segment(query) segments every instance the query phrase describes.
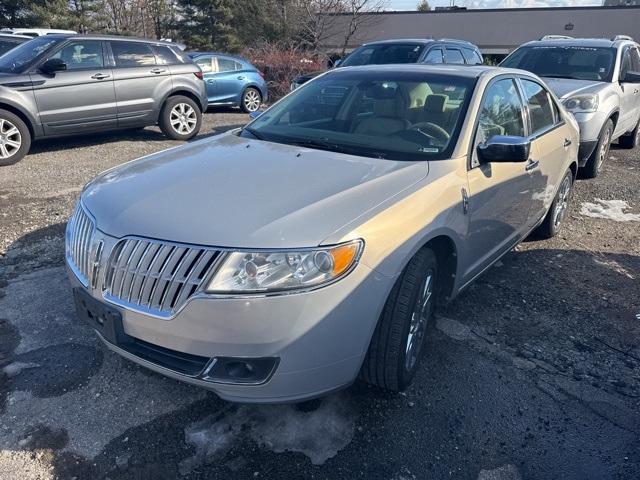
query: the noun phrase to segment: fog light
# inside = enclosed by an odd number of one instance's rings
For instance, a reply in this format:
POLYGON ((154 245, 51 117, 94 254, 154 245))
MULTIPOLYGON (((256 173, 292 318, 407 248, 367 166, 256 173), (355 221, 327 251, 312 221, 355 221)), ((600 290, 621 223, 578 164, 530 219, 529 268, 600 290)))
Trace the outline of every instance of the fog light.
POLYGON ((279 357, 265 357, 261 358, 247 357, 214 357, 205 370, 202 379, 206 381, 228 384, 232 384, 257 385, 265 383, 272 377, 279 363, 279 357))

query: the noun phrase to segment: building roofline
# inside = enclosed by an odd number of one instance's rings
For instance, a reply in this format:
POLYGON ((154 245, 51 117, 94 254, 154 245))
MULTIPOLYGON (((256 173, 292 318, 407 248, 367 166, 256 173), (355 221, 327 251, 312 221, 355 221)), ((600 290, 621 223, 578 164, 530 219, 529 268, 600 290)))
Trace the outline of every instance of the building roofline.
MULTIPOLYGON (((448 10, 434 10, 428 11, 406 10, 396 10, 373 12, 362 12, 362 15, 387 15, 410 14, 424 15, 443 14, 447 14, 484 13, 507 12, 542 11, 581 11, 596 10, 600 11, 605 10, 640 10, 640 5, 622 5, 618 6, 591 6, 569 7, 540 7, 518 8, 468 9, 448 10)), ((329 13, 326 15, 333 15, 337 16, 352 15, 348 13, 329 13)))

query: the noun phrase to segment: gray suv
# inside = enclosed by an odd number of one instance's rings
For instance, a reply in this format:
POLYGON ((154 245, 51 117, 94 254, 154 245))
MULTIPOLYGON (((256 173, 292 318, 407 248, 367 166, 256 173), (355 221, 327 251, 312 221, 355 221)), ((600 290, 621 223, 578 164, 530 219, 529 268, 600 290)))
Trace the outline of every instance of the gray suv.
POLYGON ((573 113, 580 127, 579 163, 583 177, 594 178, 599 174, 608 155, 611 141, 617 139, 622 148, 635 148, 640 141, 640 61, 639 46, 630 37, 619 35, 612 39, 592 39, 551 36, 522 45, 503 61, 500 66, 528 70, 543 78, 569 111, 573 113))
POLYGON ((165 135, 175 140, 188 140, 198 133, 207 104, 206 91, 201 70, 176 45, 166 42, 115 36, 71 35, 49 35, 36 38, 17 47, 0 57, 0 165, 8 165, 18 162, 28 153, 32 139, 124 128, 134 128, 157 124, 165 135))
MULTIPOLYGON (((342 61, 335 65, 341 67, 380 64, 424 63, 435 64, 445 63, 450 64, 483 64, 483 58, 479 48, 475 45, 463 40, 451 39, 391 39, 364 44, 352 52, 342 61)), ((308 73, 293 79, 290 88, 293 90, 328 70, 322 70, 308 73)))

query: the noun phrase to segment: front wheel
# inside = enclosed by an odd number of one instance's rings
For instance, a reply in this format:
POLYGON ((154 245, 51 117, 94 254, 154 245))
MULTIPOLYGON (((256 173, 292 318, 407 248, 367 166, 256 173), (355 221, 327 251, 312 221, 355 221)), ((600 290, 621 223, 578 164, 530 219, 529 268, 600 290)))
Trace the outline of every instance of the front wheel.
POLYGON ((540 238, 546 239, 551 238, 558 234, 563 224, 569 205, 573 182, 573 174, 570 170, 565 173, 558 190, 550 208, 542 223, 537 229, 537 233, 540 238))
POLYGON ((168 137, 175 140, 188 140, 196 135, 200 130, 202 119, 202 114, 194 101, 187 97, 181 96, 176 96, 168 98, 161 110, 159 120, 159 126, 162 132, 168 137))
POLYGON ((434 252, 427 248, 421 248, 404 269, 391 291, 375 330, 360 372, 360 378, 369 383, 393 391, 399 391, 405 388, 416 374, 423 351, 423 345, 427 330, 427 326, 432 316, 438 282, 436 257, 434 252))
POLYGON ((256 89, 252 88, 247 88, 242 96, 241 106, 242 110, 246 113, 251 113, 258 110, 261 105, 261 95, 256 89))
POLYGON ((31 142, 31 136, 28 128, 21 118, 11 112, 4 110, 0 110, 0 166, 6 166, 14 164, 21 160, 25 157, 29 150, 31 142))
POLYGON ((614 128, 612 120, 608 119, 601 131, 596 148, 595 149, 589 158, 585 166, 581 169, 581 173, 584 178, 595 178, 601 173, 602 167, 608 156, 614 128))

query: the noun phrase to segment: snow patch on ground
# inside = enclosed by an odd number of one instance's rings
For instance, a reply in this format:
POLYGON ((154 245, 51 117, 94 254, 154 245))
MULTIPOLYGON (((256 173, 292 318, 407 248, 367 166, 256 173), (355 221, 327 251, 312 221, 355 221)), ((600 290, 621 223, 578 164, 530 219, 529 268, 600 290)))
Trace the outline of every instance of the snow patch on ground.
POLYGON ((581 206, 580 214, 583 215, 596 218, 603 218, 621 222, 632 221, 640 221, 640 215, 623 212, 631 207, 629 205, 626 201, 618 200, 607 200, 595 199, 595 203, 584 202, 581 206))
POLYGON ((338 394, 322 399, 318 407, 312 411, 303 411, 295 405, 241 406, 234 411, 220 412, 204 419, 185 429, 186 442, 196 448, 196 454, 180 463, 179 468, 182 475, 187 474, 202 464, 220 461, 236 443, 245 439, 250 439, 276 453, 282 453, 286 451, 299 452, 307 456, 314 465, 320 465, 346 447, 353 438, 355 425, 353 411, 345 395, 338 394))

